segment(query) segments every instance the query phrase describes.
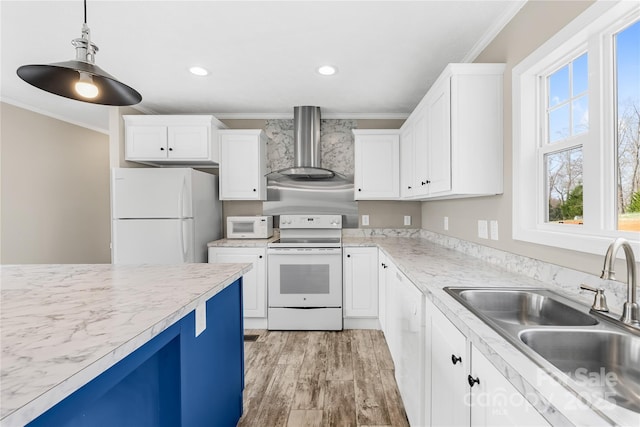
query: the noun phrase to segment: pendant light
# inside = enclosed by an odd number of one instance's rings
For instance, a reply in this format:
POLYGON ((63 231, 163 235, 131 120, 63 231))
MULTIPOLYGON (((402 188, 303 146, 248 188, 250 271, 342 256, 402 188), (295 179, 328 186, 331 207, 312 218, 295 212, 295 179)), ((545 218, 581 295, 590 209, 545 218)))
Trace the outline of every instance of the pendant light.
POLYGON ((25 65, 18 68, 17 73, 19 77, 28 83, 42 90, 67 98, 97 104, 116 106, 124 106, 137 104, 142 100, 142 96, 135 90, 127 85, 120 82, 95 64, 95 55, 99 48, 91 42, 90 31, 87 22, 86 0, 84 0, 84 19, 81 38, 73 39, 72 44, 76 50, 76 59, 68 61, 42 65, 25 65))

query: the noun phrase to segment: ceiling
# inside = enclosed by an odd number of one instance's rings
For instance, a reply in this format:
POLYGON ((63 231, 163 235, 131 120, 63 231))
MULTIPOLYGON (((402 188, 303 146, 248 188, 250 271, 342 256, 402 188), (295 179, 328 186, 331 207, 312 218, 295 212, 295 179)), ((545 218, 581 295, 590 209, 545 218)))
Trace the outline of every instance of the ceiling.
MULTIPOLYGON (((524 0, 412 1, 112 1, 87 0, 87 18, 93 41, 100 49, 96 56, 96 64, 142 94, 143 102, 135 107, 149 114, 213 114, 219 118, 268 118, 291 117, 294 105, 316 105, 321 107, 324 118, 404 118, 412 111, 448 62, 471 62, 524 4, 524 0), (337 65, 338 73, 330 77, 320 75, 316 70, 322 64, 337 65), (203 66, 211 73, 205 77, 193 76, 187 69, 193 65, 203 66)), ((3 101, 98 130, 107 131, 109 108, 67 99, 38 90, 19 79, 15 71, 20 65, 59 62, 75 58, 71 40, 79 37, 83 19, 83 1, 2 1, 0 5, 1 33, 1 97, 3 101)))

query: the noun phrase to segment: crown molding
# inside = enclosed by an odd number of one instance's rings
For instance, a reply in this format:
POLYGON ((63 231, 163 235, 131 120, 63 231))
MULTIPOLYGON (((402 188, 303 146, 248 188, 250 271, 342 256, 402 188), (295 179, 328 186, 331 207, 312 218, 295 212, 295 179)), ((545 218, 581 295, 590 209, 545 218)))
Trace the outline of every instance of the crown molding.
MULTIPOLYGON (((348 119, 363 120, 367 119, 374 120, 401 119, 406 119, 410 113, 321 113, 321 119, 348 119)), ((247 120, 258 120, 281 119, 293 119, 293 111, 286 113, 211 113, 217 118, 222 120, 226 119, 247 120)))
POLYGON ((0 97, 0 102, 6 103, 22 109, 26 110, 64 122, 81 127, 97 132, 107 135, 109 135, 109 129, 106 129, 85 123, 80 121, 72 120, 65 116, 54 114, 48 111, 31 106, 7 97, 0 97))
POLYGON ((521 9, 526 4, 528 0, 517 0, 509 2, 509 3, 504 12, 484 34, 480 38, 467 54, 463 58, 461 62, 473 62, 480 54, 493 40, 521 9))

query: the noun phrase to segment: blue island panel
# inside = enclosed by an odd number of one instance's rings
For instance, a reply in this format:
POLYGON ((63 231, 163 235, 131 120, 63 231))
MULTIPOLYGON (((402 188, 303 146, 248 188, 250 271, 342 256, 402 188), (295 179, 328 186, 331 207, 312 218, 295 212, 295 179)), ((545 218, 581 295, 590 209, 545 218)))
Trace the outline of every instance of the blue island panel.
POLYGON ((113 426, 168 427, 235 426, 242 413, 242 392, 244 385, 244 367, 242 309, 242 288, 241 278, 206 302, 207 327, 199 336, 195 337, 195 313, 191 313, 27 425, 31 427, 57 426, 64 427, 109 427, 113 426))
POLYGON ((235 426, 242 413, 243 369, 244 353, 243 330, 241 311, 242 288, 239 284, 228 287, 206 303, 206 328, 199 336, 195 338, 195 313, 191 313, 182 324, 181 354, 182 426, 187 427, 216 426, 216 427, 235 426))

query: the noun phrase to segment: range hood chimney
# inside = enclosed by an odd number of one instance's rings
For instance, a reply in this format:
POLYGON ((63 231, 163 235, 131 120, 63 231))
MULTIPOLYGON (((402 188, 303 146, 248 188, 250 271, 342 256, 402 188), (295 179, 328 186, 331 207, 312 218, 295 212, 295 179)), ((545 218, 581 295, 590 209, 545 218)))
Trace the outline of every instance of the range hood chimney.
POLYGON ((333 178, 336 174, 332 171, 321 167, 320 124, 321 120, 320 107, 312 106, 296 106, 294 109, 294 166, 277 172, 293 179, 324 179, 333 178))
POLYGON ((342 214, 343 228, 358 228, 358 207, 354 199, 354 189, 353 178, 321 167, 320 128, 320 108, 311 106, 294 107, 294 166, 268 174, 267 185, 267 201, 263 201, 263 214, 277 216, 283 214, 342 214))

